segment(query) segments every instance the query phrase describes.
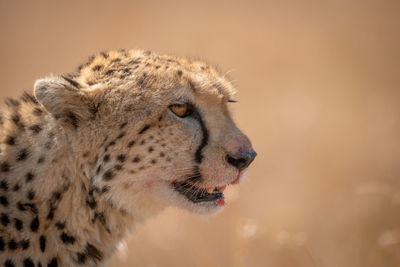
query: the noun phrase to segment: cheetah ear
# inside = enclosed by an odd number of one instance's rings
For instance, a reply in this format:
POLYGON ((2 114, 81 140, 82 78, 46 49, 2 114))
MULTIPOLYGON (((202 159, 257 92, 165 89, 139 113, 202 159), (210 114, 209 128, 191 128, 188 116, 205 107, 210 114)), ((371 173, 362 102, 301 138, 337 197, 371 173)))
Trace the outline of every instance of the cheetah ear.
POLYGON ((62 126, 69 128, 77 128, 82 121, 89 119, 92 115, 90 111, 90 102, 87 95, 81 90, 79 90, 80 86, 76 81, 62 76, 52 77, 40 79, 35 82, 34 89, 34 93, 39 102, 44 106, 44 108, 56 118, 62 126))

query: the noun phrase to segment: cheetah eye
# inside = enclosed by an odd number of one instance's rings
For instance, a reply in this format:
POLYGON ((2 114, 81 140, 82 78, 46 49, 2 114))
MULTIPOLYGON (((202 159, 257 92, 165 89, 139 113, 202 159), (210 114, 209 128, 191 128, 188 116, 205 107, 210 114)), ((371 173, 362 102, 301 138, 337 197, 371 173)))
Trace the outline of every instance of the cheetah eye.
POLYGON ((169 109, 177 116, 181 118, 183 118, 191 115, 192 114, 192 110, 190 108, 187 104, 174 104, 170 106, 169 105, 169 109))

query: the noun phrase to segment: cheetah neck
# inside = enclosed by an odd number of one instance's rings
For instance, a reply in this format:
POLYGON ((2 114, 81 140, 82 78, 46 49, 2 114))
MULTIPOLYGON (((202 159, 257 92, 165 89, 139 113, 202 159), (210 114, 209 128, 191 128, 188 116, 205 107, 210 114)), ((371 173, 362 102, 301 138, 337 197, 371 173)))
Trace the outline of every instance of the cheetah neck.
MULTIPOLYGON (((31 235, 47 237, 47 253, 57 256, 58 262, 67 265, 74 265, 78 262, 84 262, 96 265, 110 257, 117 245, 135 223, 134 218, 129 214, 114 207, 103 195, 102 190, 93 186, 89 177, 85 174, 79 161, 79 157, 74 153, 69 145, 70 141, 68 135, 57 124, 53 117, 48 113, 32 99, 21 103, 17 102, 9 104, 9 108, 2 113, 0 132, 3 140, 0 146, 1 151, 0 158, 1 169, 0 186, 1 200, 0 211, 2 215, 7 216, 8 220, 21 220, 24 224, 21 230, 16 232, 9 238, 20 239, 27 235, 31 235)), ((9 226, 4 221, 0 228, 9 226)))

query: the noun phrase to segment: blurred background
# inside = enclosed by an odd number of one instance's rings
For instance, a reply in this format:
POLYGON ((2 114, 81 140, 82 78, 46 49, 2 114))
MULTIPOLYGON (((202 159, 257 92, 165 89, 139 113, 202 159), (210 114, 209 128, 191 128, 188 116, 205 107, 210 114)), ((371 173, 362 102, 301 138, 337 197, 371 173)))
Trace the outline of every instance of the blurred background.
POLYGON ((239 102, 231 105, 236 122, 251 139, 259 155, 250 169, 244 183, 237 187, 228 188, 226 195, 227 208, 216 217, 204 218, 172 208, 138 228, 107 266, 143 266, 147 267, 178 266, 250 266, 293 267, 298 266, 345 267, 400 266, 400 1, 359 0, 355 1, 334 0, 330 1, 148 1, 14 1, 0 0, 0 99, 19 95, 25 90, 31 91, 34 80, 52 73, 61 74, 71 72, 90 55, 105 50, 123 48, 141 48, 169 54, 202 58, 228 72, 239 91, 236 98, 239 102))

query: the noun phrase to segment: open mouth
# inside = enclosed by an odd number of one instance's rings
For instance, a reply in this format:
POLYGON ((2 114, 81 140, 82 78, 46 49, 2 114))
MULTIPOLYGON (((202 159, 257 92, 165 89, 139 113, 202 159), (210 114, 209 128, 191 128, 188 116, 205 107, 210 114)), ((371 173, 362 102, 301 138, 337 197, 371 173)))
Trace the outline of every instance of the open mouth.
POLYGON ((196 203, 207 202, 215 202, 220 206, 224 205, 224 196, 223 192, 226 186, 219 187, 201 188, 194 185, 186 181, 180 182, 174 180, 171 184, 175 190, 192 202, 196 203))

